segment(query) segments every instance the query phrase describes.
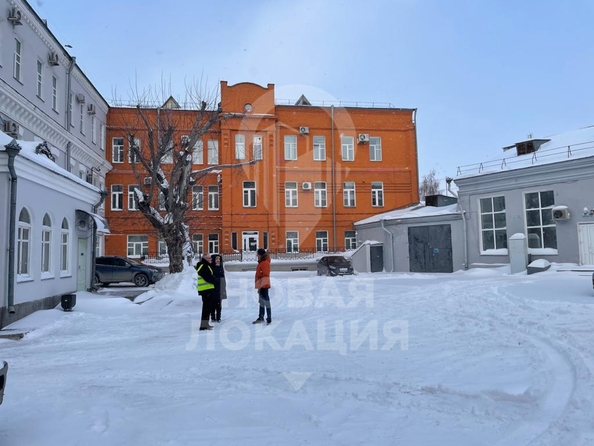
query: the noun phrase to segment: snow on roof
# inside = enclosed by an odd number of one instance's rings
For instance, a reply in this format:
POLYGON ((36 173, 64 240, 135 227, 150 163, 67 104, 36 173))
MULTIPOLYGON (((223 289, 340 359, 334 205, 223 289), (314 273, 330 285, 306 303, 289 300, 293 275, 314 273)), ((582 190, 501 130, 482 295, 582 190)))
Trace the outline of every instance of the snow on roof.
POLYGON ((472 177, 489 173, 512 170, 534 166, 554 163, 594 156, 594 125, 583 128, 542 138, 534 138, 534 140, 551 140, 544 143, 534 152, 517 156, 516 149, 506 150, 504 157, 493 160, 458 167, 457 179, 472 177))
POLYGON ((356 225, 360 225, 378 222, 382 220, 391 220, 410 219, 414 218, 435 216, 453 214, 458 214, 458 204, 456 203, 450 205, 438 207, 430 206, 425 206, 424 203, 418 203, 407 207, 390 211, 361 220, 354 223, 356 225))
MULTIPOLYGON (((99 191, 98 188, 59 166, 45 155, 40 153, 36 153, 36 149, 43 141, 32 141, 16 140, 21 149, 19 155, 58 174, 86 187, 95 191, 99 191)), ((12 137, 0 131, 0 152, 5 150, 5 145, 9 144, 13 139, 12 137)))

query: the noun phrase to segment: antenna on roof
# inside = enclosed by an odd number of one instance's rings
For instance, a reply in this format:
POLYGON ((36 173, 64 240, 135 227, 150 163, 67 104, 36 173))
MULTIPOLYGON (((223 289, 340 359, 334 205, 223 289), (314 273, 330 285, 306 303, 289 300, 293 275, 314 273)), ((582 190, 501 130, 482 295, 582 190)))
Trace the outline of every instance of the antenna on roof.
POLYGON ((528 133, 527 138, 529 140, 533 139, 533 133, 529 132, 531 133, 528 133))

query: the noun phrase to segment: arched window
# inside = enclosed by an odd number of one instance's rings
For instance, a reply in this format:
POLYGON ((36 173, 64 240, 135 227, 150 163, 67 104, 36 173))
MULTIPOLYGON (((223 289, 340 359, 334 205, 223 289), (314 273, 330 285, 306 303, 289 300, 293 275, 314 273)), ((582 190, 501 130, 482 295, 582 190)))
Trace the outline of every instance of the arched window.
POLYGON ((52 230, 51 228, 52 224, 50 216, 46 213, 43 218, 42 226, 41 249, 41 273, 49 273, 51 270, 51 240, 52 230))
POLYGON ((31 218, 29 212, 23 207, 19 215, 17 241, 17 275, 24 276, 29 276, 30 272, 31 227, 31 218))
POLYGON ((69 271, 69 227, 68 222, 65 217, 62 222, 61 229, 61 239, 60 262, 60 269, 62 273, 69 271))

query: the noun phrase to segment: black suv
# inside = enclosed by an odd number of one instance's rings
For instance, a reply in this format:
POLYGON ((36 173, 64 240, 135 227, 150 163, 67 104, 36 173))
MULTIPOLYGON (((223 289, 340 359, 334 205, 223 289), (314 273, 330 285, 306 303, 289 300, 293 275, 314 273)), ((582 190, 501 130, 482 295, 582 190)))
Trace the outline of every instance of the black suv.
POLYGON ((125 282, 132 282, 138 287, 144 287, 155 283, 163 277, 164 273, 159 269, 155 267, 146 265, 127 258, 115 256, 96 257, 95 274, 95 284, 100 285, 107 286, 112 283, 125 282))
POLYGON ((319 259, 317 263, 317 272, 318 276, 323 275, 335 276, 338 275, 350 275, 354 274, 354 270, 351 263, 348 259, 343 256, 337 255, 332 255, 328 256, 325 256, 319 259))

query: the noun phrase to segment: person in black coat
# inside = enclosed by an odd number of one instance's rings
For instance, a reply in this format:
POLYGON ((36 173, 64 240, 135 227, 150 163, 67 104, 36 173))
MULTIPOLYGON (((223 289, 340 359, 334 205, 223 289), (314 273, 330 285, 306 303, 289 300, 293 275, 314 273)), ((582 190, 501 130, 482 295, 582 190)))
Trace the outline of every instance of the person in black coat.
POLYGON ((197 289, 199 294, 202 298, 202 309, 200 330, 209 330, 214 328, 208 324, 209 315, 211 314, 214 305, 216 292, 215 291, 215 281, 211 255, 207 253, 202 255, 202 259, 196 266, 196 270, 198 274, 197 289))
POLYGON ((225 272, 223 264, 222 256, 217 254, 212 256, 213 260, 212 268, 213 270, 213 275, 215 279, 215 289, 213 306, 211 309, 211 321, 221 322, 221 308, 222 299, 227 299, 226 292, 225 272))

